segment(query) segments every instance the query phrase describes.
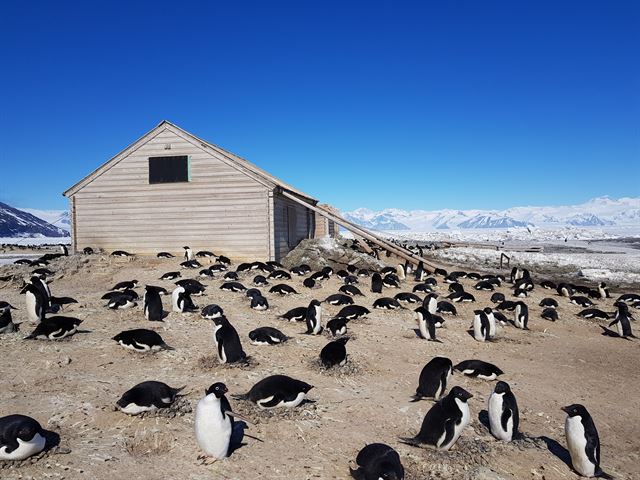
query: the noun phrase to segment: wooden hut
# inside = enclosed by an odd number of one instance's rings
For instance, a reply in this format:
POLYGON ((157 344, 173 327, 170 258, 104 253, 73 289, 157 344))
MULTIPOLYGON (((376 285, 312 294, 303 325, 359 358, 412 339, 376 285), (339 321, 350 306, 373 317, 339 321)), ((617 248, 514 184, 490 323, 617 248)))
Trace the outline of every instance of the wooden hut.
POLYGON ((72 224, 72 247, 74 252, 87 246, 109 250, 121 249, 140 254, 153 254, 160 251, 181 252, 184 245, 189 245, 194 251, 207 249, 239 260, 254 259, 280 260, 303 239, 315 237, 315 211, 308 207, 317 205, 316 200, 236 155, 192 135, 167 121, 163 122, 63 193, 69 198, 72 224))

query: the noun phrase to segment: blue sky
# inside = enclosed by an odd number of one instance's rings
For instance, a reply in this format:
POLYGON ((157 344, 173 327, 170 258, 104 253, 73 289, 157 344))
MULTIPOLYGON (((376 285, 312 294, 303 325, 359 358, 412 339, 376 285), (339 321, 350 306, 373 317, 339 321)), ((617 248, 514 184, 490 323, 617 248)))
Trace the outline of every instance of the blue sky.
POLYGON ((80 2, 2 2, 0 101, 0 200, 22 207, 67 208, 61 192, 164 119, 248 159, 299 188, 340 208, 501 208, 517 205, 571 204, 604 194, 615 196, 640 196, 640 1, 475 1, 441 2, 80 2))

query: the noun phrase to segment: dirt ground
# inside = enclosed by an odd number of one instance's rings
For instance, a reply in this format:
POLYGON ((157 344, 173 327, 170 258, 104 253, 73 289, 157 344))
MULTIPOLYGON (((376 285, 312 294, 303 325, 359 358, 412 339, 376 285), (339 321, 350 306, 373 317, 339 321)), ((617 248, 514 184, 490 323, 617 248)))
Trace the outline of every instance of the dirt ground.
MULTIPOLYGON (((407 479, 578 479, 567 463, 562 406, 581 402, 590 410, 601 436, 603 469, 621 479, 640 478, 640 342, 602 337, 597 323, 574 316, 581 309, 558 297, 560 321, 553 323, 540 318, 539 300, 555 293, 538 287, 526 301, 530 309, 530 332, 504 326, 496 342, 479 344, 467 333, 475 309, 489 305, 489 293, 474 292, 477 303, 458 305, 458 317, 446 317, 446 327, 437 331, 442 343, 428 342, 415 337, 413 311, 373 311, 368 318, 349 323, 348 364, 338 371, 322 371, 316 364, 320 349, 329 341, 328 336, 306 336, 304 323, 289 323, 276 317, 283 312, 336 292, 341 282, 335 276, 320 290, 303 289, 301 277, 287 282, 301 293, 287 298, 266 293, 272 307, 267 312, 253 312, 243 294, 219 291, 223 279, 201 280, 209 285, 206 296, 193 298, 200 307, 217 302, 240 334, 252 364, 242 367, 222 367, 213 360, 212 323, 196 314, 170 313, 163 323, 146 322, 140 307, 127 311, 109 311, 100 297, 116 282, 133 279, 171 289, 174 283, 157 280, 162 273, 178 269, 179 259, 138 258, 130 262, 98 255, 54 260, 49 268, 57 272, 50 286, 54 296, 73 296, 81 302, 68 308, 64 314, 81 318, 84 332, 58 342, 22 340, 33 327, 26 322, 19 333, 0 336, 1 370, 0 416, 16 413, 28 414, 61 437, 58 448, 33 461, 0 465, 0 478, 5 479, 243 479, 332 479, 349 477, 349 463, 366 443, 384 442, 397 449, 407 470, 407 479), (473 420, 451 452, 442 453, 398 443, 399 436, 414 436, 432 402, 409 403, 422 368, 435 355, 450 357, 454 363, 473 357, 494 363, 506 372, 501 378, 509 383, 519 403, 524 440, 507 444, 494 440, 480 420, 495 382, 474 380, 455 373, 448 386, 461 385, 475 396, 469 401, 473 420), (262 413, 253 405, 231 399, 232 408, 250 417, 255 424, 245 432, 263 441, 245 437, 242 446, 227 459, 208 466, 199 465, 192 410, 210 384, 223 380, 231 394, 245 393, 257 381, 271 374, 285 374, 315 385, 309 396, 312 401, 292 411, 262 413), (145 380, 160 380, 174 387, 186 385, 184 399, 177 410, 137 418, 114 410, 113 406, 124 391, 145 380), (111 338, 122 330, 141 327, 154 329, 176 350, 142 355, 119 347, 111 338), (246 334, 258 326, 274 326, 292 338, 281 346, 252 346, 246 334)), ((19 281, 0 282, 0 299, 15 304, 14 321, 25 322, 24 298, 19 295, 19 281)), ((356 303, 370 308, 376 296, 369 292, 369 279, 360 280, 365 297, 356 297, 356 303)), ((28 277, 29 267, 0 266, 0 278, 13 273, 28 277)), ((407 279, 400 290, 385 289, 384 297, 411 290, 415 282, 407 279)), ((341 308, 323 304, 323 323, 341 308)), ((438 277, 437 292, 447 295, 447 285, 438 277)), ((599 303, 600 308, 613 312, 612 299, 599 303)), ((507 284, 498 289, 510 298, 511 290, 507 284)), ((240 278, 248 287, 254 272, 240 278)), ((474 281, 461 280, 470 292, 474 281)), ((165 311, 170 309, 170 298, 164 297, 165 311)), ((198 273, 182 271, 185 278, 198 273)))

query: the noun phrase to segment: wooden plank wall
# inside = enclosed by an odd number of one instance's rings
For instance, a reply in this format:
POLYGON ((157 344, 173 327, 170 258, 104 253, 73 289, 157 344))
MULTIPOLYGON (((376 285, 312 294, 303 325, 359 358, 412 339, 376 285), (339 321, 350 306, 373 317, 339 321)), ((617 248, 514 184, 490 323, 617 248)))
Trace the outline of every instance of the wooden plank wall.
POLYGON ((274 194, 274 233, 275 257, 276 261, 280 261, 289 251, 302 240, 311 237, 313 232, 314 214, 310 210, 299 204, 279 194, 274 194), (287 208, 293 208, 296 216, 296 227, 293 247, 289 247, 288 236, 288 217, 287 208))
POLYGON ((189 245, 195 250, 206 249, 238 259, 269 259, 269 189, 248 176, 221 161, 202 149, 165 129, 75 194, 76 243, 79 249, 89 246, 107 250, 124 249, 135 253, 152 254, 162 250, 181 254, 183 245, 189 245), (186 183, 148 184, 148 156, 190 155, 191 181, 186 183))

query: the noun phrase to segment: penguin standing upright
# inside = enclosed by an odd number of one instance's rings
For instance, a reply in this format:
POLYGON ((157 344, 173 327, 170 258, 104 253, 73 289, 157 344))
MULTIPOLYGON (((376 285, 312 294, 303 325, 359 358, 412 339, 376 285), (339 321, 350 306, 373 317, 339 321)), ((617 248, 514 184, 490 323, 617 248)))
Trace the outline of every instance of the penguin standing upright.
POLYGON ((423 307, 419 307, 413 311, 416 313, 416 319, 418 326, 420 337, 429 341, 434 341, 439 342, 436 338, 436 326, 434 316, 427 310, 423 307))
POLYGON ((489 307, 485 307, 483 310, 487 317, 489 324, 489 338, 495 338, 497 333, 497 329, 495 317, 493 310, 489 307))
POLYGON ((584 477, 592 477, 597 476, 605 478, 612 478, 600 469, 600 447, 599 436, 594 422, 591 416, 585 407, 580 404, 572 404, 561 409, 568 415, 565 422, 565 433, 569 452, 574 470, 584 477))
POLYGON ((322 321, 322 309, 321 305, 319 301, 314 299, 310 303, 307 308, 306 314, 305 318, 307 327, 307 334, 316 335, 320 334, 323 329, 321 319, 322 321))
POLYGON ((434 315, 437 313, 438 307, 437 294, 435 294, 431 293, 426 296, 423 301, 423 307, 428 310, 430 314, 434 315))
POLYGON ((422 282, 426 276, 426 273, 424 269, 424 265, 423 261, 420 261, 416 270, 414 278, 416 282, 422 282))
POLYGON ((167 291, 163 288, 147 285, 145 288, 145 292, 143 302, 143 306, 145 318, 150 321, 163 321, 163 308, 161 295, 167 291))
POLYGON ((598 286, 598 292, 601 299, 611 298, 610 297, 610 295, 609 290, 605 282, 600 282, 598 286))
POLYGON ((49 311, 50 305, 51 294, 46 278, 47 277, 35 275, 31 277, 30 282, 35 287, 40 290, 43 298, 43 307, 46 313, 49 311))
POLYGON ((404 281, 406 278, 406 265, 404 264, 398 264, 396 268, 396 274, 399 280, 404 281))
POLYGON ((26 310, 28 318, 33 323, 41 322, 45 317, 46 310, 45 309, 45 299, 40 289, 36 288, 32 283, 27 283, 22 289, 20 293, 25 295, 26 310))
POLYGON ((191 312, 197 310, 197 306, 193 302, 190 295, 189 291, 184 287, 179 285, 172 291, 172 310, 175 312, 184 313, 191 312))
POLYGON ((476 341, 484 342, 489 339, 489 329, 490 331, 489 321, 486 314, 483 310, 474 310, 473 332, 473 336, 476 341))
POLYGON ((238 333, 224 315, 213 319, 214 325, 214 342, 216 346, 219 362, 223 364, 228 363, 233 363, 245 361, 247 357, 242 347, 238 333))
POLYGON ((630 321, 631 317, 626 303, 619 301, 614 304, 617 308, 614 320, 609 325, 610 327, 615 325, 618 333, 613 332, 605 327, 601 326, 603 330, 603 334, 611 336, 618 336, 624 338, 636 338, 632 332, 630 321))
POLYGON ((470 422, 471 417, 467 401, 474 396, 461 387, 455 386, 451 390, 447 396, 432 406, 425 416, 419 433, 414 438, 401 438, 401 442, 414 446, 418 446, 421 444, 427 444, 432 446, 439 450, 448 450, 455 444, 463 430, 470 422))
POLYGON ((498 381, 488 401, 488 411, 490 430, 493 436, 500 440, 508 442, 513 440, 518 435, 519 419, 519 411, 516 399, 509 386, 505 381, 498 381))
POLYGON ((382 293, 383 283, 382 276, 378 273, 377 272, 372 275, 371 280, 371 291, 374 293, 382 293))
POLYGON ((188 262, 196 259, 195 258, 195 257, 192 250, 189 246, 185 246, 183 247, 184 251, 184 258, 186 262, 188 262))
POLYGON ((205 454, 199 458, 204 459, 206 463, 226 458, 229 454, 229 450, 234 423, 230 404, 225 395, 229 391, 224 383, 218 382, 206 389, 205 395, 197 404, 195 415, 195 434, 199 446, 205 454))
POLYGON ((423 398, 432 398, 437 401, 443 395, 446 390, 447 382, 453 371, 453 365, 451 359, 444 357, 433 357, 423 368, 420 374, 419 379, 418 386, 411 402, 418 401, 423 398))
POLYGON ((520 301, 516 303, 514 318, 514 322, 516 327, 521 329, 528 330, 528 307, 524 302, 520 301))

